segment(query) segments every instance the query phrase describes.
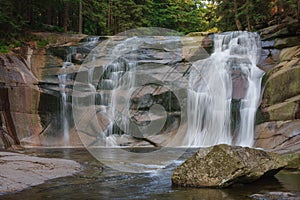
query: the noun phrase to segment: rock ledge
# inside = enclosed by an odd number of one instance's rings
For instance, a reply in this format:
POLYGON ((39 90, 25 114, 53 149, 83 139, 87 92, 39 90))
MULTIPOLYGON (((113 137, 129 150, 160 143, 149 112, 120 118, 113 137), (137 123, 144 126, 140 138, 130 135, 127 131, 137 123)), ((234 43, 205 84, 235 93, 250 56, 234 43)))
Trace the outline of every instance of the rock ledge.
POLYGON ((0 174, 0 194, 14 192, 22 190, 28 187, 40 184, 47 180, 61 177, 65 176, 69 176, 75 173, 80 171, 81 165, 75 161, 69 160, 60 159, 52 158, 43 158, 20 154, 19 153, 5 152, 0 152, 0 163, 1 167, 0 174))

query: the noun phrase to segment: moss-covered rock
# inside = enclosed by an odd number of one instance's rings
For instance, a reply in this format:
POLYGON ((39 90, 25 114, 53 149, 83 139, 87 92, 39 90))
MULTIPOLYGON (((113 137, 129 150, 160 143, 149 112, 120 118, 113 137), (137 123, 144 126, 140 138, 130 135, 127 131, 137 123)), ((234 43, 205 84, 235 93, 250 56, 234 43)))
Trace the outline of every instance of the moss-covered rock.
POLYGON ((279 49, 290 47, 300 45, 300 36, 291 36, 293 37, 280 38, 276 39, 274 46, 279 49))
POLYGON ((87 37, 87 35, 83 34, 74 34, 62 33, 44 32, 35 32, 31 34, 37 37, 41 40, 47 41, 50 46, 68 45, 69 46, 76 44, 82 40, 83 39, 87 37))
POLYGON ((298 114, 300 110, 299 104, 300 100, 300 95, 294 97, 293 98, 287 99, 284 102, 273 105, 266 108, 264 108, 264 113, 267 113, 268 118, 266 118, 263 120, 274 121, 287 120, 291 120, 299 118, 299 114, 298 114))
POLYGON ((282 155, 282 157, 287 163, 286 169, 299 170, 300 170, 300 152, 296 152, 298 153, 293 153, 282 155))
POLYGON ((299 30, 300 25, 297 19, 293 19, 288 17, 286 19, 281 21, 281 23, 276 23, 276 24, 265 28, 261 30, 260 29, 261 36, 263 40, 269 40, 277 38, 282 38, 297 35, 297 30, 299 30))
POLYGON ((277 71, 270 76, 269 77, 266 83, 263 98, 263 106, 266 107, 285 101, 287 99, 291 98, 300 94, 300 64, 297 60, 296 62, 290 61, 294 63, 293 64, 293 66, 290 62, 279 68, 276 69, 279 71, 277 71))
POLYGON ((235 147, 222 144, 200 150, 175 170, 172 176, 172 183, 176 185, 196 187, 212 187, 221 188, 229 186, 236 183, 247 183, 252 182, 264 176, 274 175, 287 164, 279 155, 272 153, 268 153, 264 151, 245 147, 235 147))
POLYGON ((300 53, 300 46, 295 46, 287 48, 281 50, 279 56, 279 58, 281 62, 285 61, 289 61, 292 60, 293 57, 298 57, 299 59, 300 53))

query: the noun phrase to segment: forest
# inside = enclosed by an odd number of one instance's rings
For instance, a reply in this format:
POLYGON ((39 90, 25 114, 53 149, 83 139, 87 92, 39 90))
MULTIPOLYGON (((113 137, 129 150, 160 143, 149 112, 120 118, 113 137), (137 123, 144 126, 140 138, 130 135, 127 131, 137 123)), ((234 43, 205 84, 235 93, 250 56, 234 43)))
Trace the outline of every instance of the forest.
POLYGON ((184 33, 206 31, 212 32, 238 30, 245 30, 254 31, 265 26, 271 20, 275 20, 283 17, 290 16, 299 18, 300 0, 191 0, 105 0, 0 0, 0 46, 10 45, 11 47, 22 45, 25 33, 29 31, 53 31, 58 32, 81 33, 93 35, 113 35, 131 29, 139 27, 160 27, 172 29, 184 33))

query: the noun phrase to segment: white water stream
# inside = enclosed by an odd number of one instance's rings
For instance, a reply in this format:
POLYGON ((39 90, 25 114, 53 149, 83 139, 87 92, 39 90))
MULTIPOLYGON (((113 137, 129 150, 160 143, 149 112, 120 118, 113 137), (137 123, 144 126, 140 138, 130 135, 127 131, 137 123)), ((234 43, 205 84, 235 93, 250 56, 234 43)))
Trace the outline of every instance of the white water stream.
POLYGON ((194 63, 193 68, 190 73, 189 83, 188 104, 188 131, 184 143, 185 146, 209 146, 222 143, 229 144, 247 146, 252 146, 254 137, 254 127, 255 115, 259 102, 261 86, 261 80, 263 73, 256 65, 261 52, 260 39, 257 33, 241 32, 232 32, 214 36, 214 53, 208 58, 194 63), (233 113, 239 117, 233 119, 233 113), (234 110, 237 105, 240 110, 234 110), (233 102, 238 102, 234 106, 233 102))

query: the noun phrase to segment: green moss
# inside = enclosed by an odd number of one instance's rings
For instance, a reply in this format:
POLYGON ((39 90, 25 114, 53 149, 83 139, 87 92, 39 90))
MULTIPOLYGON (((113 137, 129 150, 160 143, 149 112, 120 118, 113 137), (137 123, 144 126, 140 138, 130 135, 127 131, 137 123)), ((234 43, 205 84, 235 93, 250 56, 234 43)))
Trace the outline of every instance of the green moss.
POLYGON ((288 48, 286 47, 291 47, 295 46, 300 45, 300 36, 292 36, 294 37, 280 38, 275 41, 275 43, 274 47, 279 49, 288 48))
POLYGON ((270 118, 269 113, 265 112, 260 108, 259 108, 256 113, 255 124, 256 125, 266 122, 270 121, 270 118))
POLYGON ((284 101, 289 98, 296 96, 300 94, 300 67, 297 66, 295 67, 279 74, 270 79, 269 80, 266 86, 264 97, 264 99, 266 106, 268 106, 276 104, 284 101))
POLYGON ((9 52, 9 48, 6 46, 0 46, 0 53, 8 53, 9 52))
POLYGON ((289 154, 283 155, 282 154, 282 158, 289 164, 285 167, 288 169, 293 169, 300 170, 300 152, 296 153, 289 154))
POLYGON ((299 50, 300 48, 300 46, 293 46, 293 47, 282 49, 279 55, 280 61, 282 62, 284 61, 288 61, 292 59, 299 50))
POLYGON ((273 110, 269 112, 269 119, 272 121, 285 120, 289 120, 294 118, 294 112, 296 108, 297 104, 294 103, 296 102, 289 102, 283 106, 273 110))
POLYGON ((49 44, 48 40, 40 40, 42 41, 38 41, 37 44, 38 48, 43 48, 49 44))

